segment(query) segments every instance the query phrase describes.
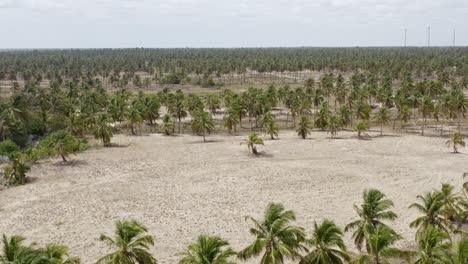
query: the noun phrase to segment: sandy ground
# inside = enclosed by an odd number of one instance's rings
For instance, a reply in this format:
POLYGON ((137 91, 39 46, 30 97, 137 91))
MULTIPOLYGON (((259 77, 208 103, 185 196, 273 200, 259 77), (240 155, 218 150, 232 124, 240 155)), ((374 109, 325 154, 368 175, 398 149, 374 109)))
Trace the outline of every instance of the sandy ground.
MULTIPOLYGON (((360 202, 362 192, 365 188, 376 187, 385 192, 394 202, 399 219, 391 225, 405 236, 402 246, 411 246, 414 234, 408 225, 418 212, 406 209, 415 199, 416 195, 440 186, 441 181, 460 185, 463 172, 468 171, 468 155, 451 155, 443 138, 425 137, 414 135, 375 137, 370 140, 357 140, 352 132, 342 132, 339 139, 331 140, 325 132, 312 132, 311 139, 301 140, 291 132, 282 132, 280 140, 267 140, 259 149, 267 154, 262 157, 251 157, 246 146, 239 144, 246 136, 210 136, 211 143, 202 143, 201 137, 185 136, 166 137, 159 134, 139 137, 117 136, 113 141, 127 147, 120 147, 93 149, 74 157, 75 164, 71 166, 60 166, 51 162, 43 162, 33 167, 30 175, 37 179, 32 183, 0 192, 0 232, 8 234, 20 234, 40 243, 53 242, 68 244, 73 255, 81 256, 83 263, 92 263, 110 250, 98 238, 100 233, 112 233, 114 220, 131 218, 139 220, 148 226, 156 241, 153 251, 160 263, 176 263, 179 258, 177 254, 200 233, 216 234, 230 241, 234 249, 241 249, 253 240, 248 231, 250 224, 243 220, 246 215, 260 217, 269 201, 280 202, 297 213, 297 224, 304 226, 309 234, 315 219, 333 218, 341 227, 356 217, 352 205, 360 202)), ((348 233, 347 239, 351 247, 348 233)))

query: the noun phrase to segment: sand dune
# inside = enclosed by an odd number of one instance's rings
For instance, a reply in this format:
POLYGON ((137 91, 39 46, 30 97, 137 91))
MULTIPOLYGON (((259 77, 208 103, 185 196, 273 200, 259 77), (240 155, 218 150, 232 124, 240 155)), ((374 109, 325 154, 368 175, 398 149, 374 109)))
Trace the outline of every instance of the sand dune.
MULTIPOLYGON (((412 246, 414 231, 409 228, 409 222, 418 214, 406 207, 415 200, 416 195, 440 186, 441 182, 460 184, 463 172, 468 171, 468 155, 452 155, 444 145, 445 139, 412 135, 379 137, 364 141, 353 138, 354 133, 342 132, 339 139, 331 140, 325 132, 314 132, 309 140, 301 140, 291 132, 283 132, 280 140, 268 141, 258 149, 268 154, 262 157, 251 157, 245 145, 238 145, 246 136, 209 136, 214 142, 203 144, 201 137, 187 136, 166 137, 159 134, 139 137, 117 136, 112 141, 128 147, 103 148, 90 150, 72 158, 78 162, 71 166, 59 166, 47 160, 34 166, 30 175, 36 179, 33 183, 0 191, 0 231, 7 234, 20 234, 40 243, 55 242, 69 245, 73 254, 81 257, 84 263, 92 263, 108 251, 107 246, 98 241, 99 233, 113 233, 113 222, 118 219, 133 218, 145 223, 155 237, 156 245, 153 251, 160 263, 175 263, 179 258, 178 253, 199 234, 204 232, 218 235, 230 241, 234 248, 240 249, 253 240, 248 231, 250 224, 243 221, 246 215, 260 217, 268 201, 280 202, 297 213, 298 223, 310 232, 313 222, 326 217, 334 219, 341 227, 356 217, 352 205, 359 202, 364 188, 376 187, 385 192, 394 202, 399 218, 393 225, 405 238, 401 245, 412 246)), ((348 246, 352 242, 347 234, 348 246)))

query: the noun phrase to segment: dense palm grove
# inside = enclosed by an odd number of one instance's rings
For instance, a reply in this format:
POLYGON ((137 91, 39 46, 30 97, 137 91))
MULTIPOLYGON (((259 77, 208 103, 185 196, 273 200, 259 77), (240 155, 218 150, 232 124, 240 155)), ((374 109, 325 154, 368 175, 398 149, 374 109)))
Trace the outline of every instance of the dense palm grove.
MULTIPOLYGON (((272 140, 278 138, 282 129, 294 129, 303 140, 314 130, 328 132, 333 139, 343 130, 354 129, 359 140, 368 137, 365 132, 374 126, 382 136, 385 128, 417 127, 421 135, 450 136, 446 144, 456 152, 465 145, 464 138, 468 100, 465 95, 468 84, 468 48, 444 48, 422 49, 381 48, 325 49, 311 48, 273 49, 158 49, 39 51, 0 52, 0 80, 13 80, 11 96, 0 101, 0 155, 7 156, 2 183, 9 186, 27 183, 30 166, 43 157, 58 156, 64 165, 69 163, 69 155, 87 149, 93 139, 111 147, 113 134, 120 133, 138 135, 148 132, 159 132, 167 135, 189 133, 201 136, 204 142, 210 133, 251 132, 244 142, 254 155, 261 154, 255 146, 263 143, 262 133, 272 140), (185 79, 198 75, 206 77, 242 72, 253 70, 260 72, 313 70, 322 72, 318 79, 308 78, 301 87, 273 84, 264 89, 251 87, 242 91, 230 90, 213 90, 203 95, 165 89, 149 94, 129 90, 128 83, 138 84, 142 81, 136 72, 146 72, 158 83, 181 83, 185 79), (103 84, 106 79, 118 86, 117 92, 110 93, 103 84), (48 79, 47 87, 41 82, 48 79)), ((468 243, 466 237, 466 226, 468 203, 467 184, 458 193, 453 186, 444 184, 441 189, 432 191, 417 197, 418 202, 411 205, 409 210, 418 210, 422 215, 409 224, 417 230, 415 249, 400 249, 395 245, 401 237, 390 225, 398 216, 392 211, 393 203, 378 190, 373 189, 364 191, 362 205, 355 205, 356 220, 342 229, 329 219, 315 223, 309 235, 303 228, 294 225, 295 213, 274 202, 268 205, 263 219, 246 218, 252 223, 253 242, 244 249, 232 249, 227 241, 215 236, 201 235, 181 255, 180 263, 231 263, 257 257, 264 263, 282 263, 290 260, 296 263, 388 263, 411 262, 423 264, 448 263, 468 263, 468 243), (358 252, 348 251, 343 239, 343 232, 351 232, 358 252)), ((116 222, 116 236, 101 235, 100 239, 108 244, 113 251, 99 259, 97 263, 157 263, 149 251, 155 242, 144 225, 135 221, 116 222)), ((42 247, 26 244, 21 236, 3 236, 3 263, 79 263, 79 258, 69 257, 67 247, 51 243, 42 247)))
POLYGON ((431 78, 435 75, 441 75, 450 74, 454 76, 466 76, 468 72, 467 59, 468 47, 458 48, 250 48, 228 49, 129 49, 115 50, 109 49, 87 50, 58 50, 18 51, 0 52, 0 79, 49 80, 60 78, 72 79, 76 78, 93 79, 97 77, 108 79, 114 83, 126 84, 130 81, 141 82, 135 72, 147 72, 161 83, 180 83, 190 75, 209 76, 217 76, 225 74, 242 73, 248 70, 260 72, 276 72, 309 70, 316 71, 329 71, 352 72, 360 70, 373 72, 377 75, 389 74, 394 80, 406 72, 414 73, 415 78, 431 78))

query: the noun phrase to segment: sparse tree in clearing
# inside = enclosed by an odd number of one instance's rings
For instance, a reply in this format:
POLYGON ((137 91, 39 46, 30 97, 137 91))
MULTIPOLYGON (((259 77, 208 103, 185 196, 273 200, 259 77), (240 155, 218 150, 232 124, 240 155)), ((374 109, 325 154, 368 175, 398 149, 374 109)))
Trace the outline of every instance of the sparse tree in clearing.
POLYGON ((453 146, 453 153, 459 153, 458 150, 458 146, 460 146, 465 147, 465 143, 464 138, 461 134, 456 132, 456 133, 453 134, 449 140, 447 140, 446 144, 448 147, 453 146))
POLYGON ((271 139, 274 140, 276 136, 277 138, 279 130, 277 125, 275 121, 274 120, 270 120, 266 123, 265 128, 265 130, 268 135, 270 135, 271 139))
POLYGON ((149 251, 150 246, 154 246, 154 240, 152 236, 146 234, 148 230, 145 226, 133 220, 131 221, 117 221, 116 226, 115 237, 113 238, 103 234, 102 233, 99 239, 107 243, 111 247, 116 249, 116 251, 104 256, 97 261, 97 264, 139 264, 137 263, 154 264, 158 262, 156 260, 149 251))
POLYGON ((327 123, 328 123, 328 129, 331 135, 332 140, 337 134, 337 132, 340 126, 340 121, 338 117, 333 115, 334 116, 330 116, 327 123))
POLYGON ((260 138, 258 133, 256 133, 254 132, 249 135, 248 139, 247 139, 243 142, 240 144, 246 144, 250 150, 251 150, 254 155, 258 155, 258 151, 257 150, 256 145, 262 145, 264 144, 263 139, 260 138))
POLYGON ((369 129, 369 126, 367 122, 363 120, 358 120, 354 126, 354 128, 353 126, 354 131, 358 132, 358 138, 361 139, 362 139, 362 135, 361 137, 362 132, 364 132, 369 129))
POLYGON ((80 141, 78 140, 70 134, 62 131, 60 131, 52 134, 42 140, 39 145, 39 148, 48 155, 57 155, 61 157, 63 162, 67 163, 68 162, 67 158, 70 154, 74 154, 80 150, 80 141))
POLYGON ((382 192, 376 189, 371 189, 364 191, 362 196, 363 202, 360 207, 354 205, 354 208, 360 219, 349 223, 345 228, 345 232, 351 230, 355 230, 353 234, 354 242, 357 247, 360 251, 366 238, 365 234, 367 230, 374 229, 378 226, 386 226, 383 221, 394 221, 398 216, 389 208, 393 207, 393 202, 387 198, 382 192))
POLYGON ((27 181, 27 177, 26 173, 30 170, 30 168, 25 162, 22 153, 17 151, 14 151, 8 155, 9 159, 9 163, 7 167, 6 167, 4 171, 7 184, 25 184, 27 181))
POLYGON ((257 220, 251 217, 246 217, 246 220, 249 220, 253 222, 254 226, 251 230, 251 234, 255 235, 255 240, 248 246, 244 249, 238 252, 238 257, 243 260, 262 255, 260 262, 262 264, 284 263, 285 259, 297 260, 301 258, 299 252, 304 248, 303 244, 305 237, 303 228, 296 226, 292 226, 291 222, 295 220, 295 216, 294 211, 286 210, 282 204, 269 203, 265 212, 264 219, 260 220, 257 220))
POLYGON ((297 131, 298 135, 302 137, 302 139, 306 139, 307 135, 311 134, 310 133, 310 129, 312 128, 312 122, 311 122, 309 117, 305 115, 301 115, 301 116, 297 125, 296 133, 297 131))
POLYGON ((95 138, 100 140, 102 141, 104 146, 109 146, 110 142, 113 135, 113 128, 110 124, 110 121, 108 116, 106 113, 102 113, 97 116, 96 120, 96 124, 94 128, 94 134, 95 138))
POLYGON ((380 108, 375 118, 376 122, 380 125, 381 129, 381 136, 383 136, 383 127, 384 125, 388 125, 390 121, 390 112, 387 107, 384 107, 380 108))
POLYGON ((168 136, 171 135, 172 132, 174 128, 173 122, 171 116, 169 114, 165 114, 163 117, 162 122, 163 122, 161 128, 164 132, 164 134, 168 136))
POLYGON ((186 251, 181 253, 183 257, 179 262, 179 264, 233 264, 234 262, 230 261, 229 258, 236 255, 235 251, 230 247, 228 242, 218 237, 206 235, 200 235, 195 243, 189 245, 186 251))
POLYGON ((209 134, 213 131, 214 127, 214 123, 210 113, 201 110, 195 112, 192 121, 192 128, 193 132, 198 134, 202 134, 203 137, 203 141, 206 142, 206 134, 209 134))
POLYGON ((312 247, 309 252, 300 262, 300 264, 341 264, 351 259, 346 251, 346 247, 343 238, 343 232, 333 221, 326 219, 320 224, 314 223, 314 228, 311 239, 306 240, 306 243, 312 247))

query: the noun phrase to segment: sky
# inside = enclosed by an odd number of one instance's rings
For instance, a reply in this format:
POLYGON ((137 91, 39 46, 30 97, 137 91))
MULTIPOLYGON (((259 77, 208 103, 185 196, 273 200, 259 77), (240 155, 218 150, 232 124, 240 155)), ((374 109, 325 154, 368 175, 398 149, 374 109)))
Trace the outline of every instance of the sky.
POLYGON ((0 0, 0 49, 23 48, 130 48, 135 47, 158 48, 193 47, 243 47, 352 46, 404 46, 404 31, 407 27, 407 46, 427 46, 427 27, 431 28, 431 46, 448 46, 452 45, 454 27, 456 32, 456 46, 468 46, 468 0, 79 0, 0 0))

